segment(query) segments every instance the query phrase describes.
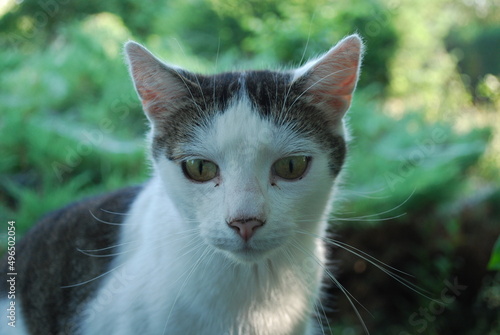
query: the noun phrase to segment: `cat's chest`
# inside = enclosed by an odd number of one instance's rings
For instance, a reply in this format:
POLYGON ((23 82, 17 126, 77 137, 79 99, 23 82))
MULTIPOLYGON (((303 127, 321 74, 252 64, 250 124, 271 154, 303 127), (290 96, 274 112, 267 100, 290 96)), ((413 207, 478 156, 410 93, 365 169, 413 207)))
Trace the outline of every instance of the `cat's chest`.
MULTIPOLYGON (((85 314, 89 316, 84 323, 85 334, 99 334, 103 333, 126 335, 134 333, 163 334, 256 334, 261 335, 304 334, 304 328, 316 301, 322 269, 317 265, 305 267, 307 255, 294 249, 276 253, 262 261, 251 264, 240 264, 233 261, 225 254, 206 243, 195 225, 181 217, 166 197, 160 202, 157 197, 150 197, 154 190, 146 190, 137 200, 124 224, 120 242, 121 247, 109 273, 85 314), (109 319, 116 319, 121 329, 109 329, 109 319)), ((312 252, 319 260, 322 256, 321 250, 311 245, 312 252)))
POLYGON ((153 334, 161 333, 164 329, 166 334, 254 334, 264 335, 294 334, 296 330, 304 327, 301 322, 308 317, 303 311, 310 311, 315 297, 311 292, 314 288, 305 289, 305 280, 296 269, 278 259, 273 262, 247 267, 236 266, 205 248, 197 248, 189 254, 179 241, 171 252, 177 257, 163 257, 162 261, 151 259, 145 261, 144 257, 154 251, 145 249, 129 260, 127 264, 114 272, 100 291, 101 296, 112 294, 114 297, 107 306, 99 306, 99 298, 94 308, 100 308, 104 311, 113 311, 114 315, 98 320, 97 324, 101 322, 105 323, 108 317, 122 319, 122 323, 131 329, 142 323, 143 329, 153 334), (127 303, 131 296, 142 303, 132 307, 127 303))
POLYGON ((274 277, 269 273, 258 274, 251 270, 235 269, 213 261, 209 266, 200 265, 185 272, 185 276, 178 277, 171 274, 168 280, 175 282, 171 285, 164 283, 165 291, 161 294, 151 285, 150 298, 157 303, 151 305, 151 311, 162 312, 165 317, 151 320, 152 324, 156 323, 155 328, 165 328, 173 333, 184 334, 257 334, 262 335, 293 334, 296 329, 301 327, 299 322, 308 316, 303 314, 304 310, 310 310, 310 295, 298 287, 300 280, 288 280, 288 285, 274 277))

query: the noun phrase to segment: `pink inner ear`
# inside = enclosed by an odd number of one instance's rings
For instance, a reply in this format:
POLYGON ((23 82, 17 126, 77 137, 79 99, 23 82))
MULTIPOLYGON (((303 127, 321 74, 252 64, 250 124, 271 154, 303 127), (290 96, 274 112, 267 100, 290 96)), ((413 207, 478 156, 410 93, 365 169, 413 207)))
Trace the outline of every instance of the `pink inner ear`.
MULTIPOLYGON (((355 73, 350 74, 350 75, 345 77, 344 80, 339 83, 340 88, 339 90, 339 94, 346 93, 350 96, 351 96, 353 90, 354 90, 357 80, 357 70, 355 73)), ((357 63, 354 68, 358 69, 357 68, 357 63)))
POLYGON ((154 120, 161 118, 163 114, 173 111, 180 99, 186 98, 189 92, 188 84, 186 79, 174 69, 163 63, 157 59, 143 47, 138 44, 130 41, 126 46, 126 50, 134 83, 141 100, 144 111, 154 120))
POLYGON ((150 77, 140 72, 140 70, 135 70, 133 74, 136 84, 137 90, 139 94, 143 108, 148 114, 155 115, 159 114, 161 111, 161 107, 153 102, 158 101, 162 98, 161 97, 160 90, 151 85, 152 84, 147 82, 150 81, 150 77))
POLYGON ((316 103, 325 103, 335 110, 340 111, 344 111, 349 107, 354 89, 357 81, 357 67, 352 70, 340 70, 337 64, 333 67, 337 69, 332 72, 322 80, 312 87, 311 87, 310 91, 314 97, 313 101, 316 103), (342 71, 347 72, 348 76, 340 74, 342 71))
POLYGON ((144 111, 153 116, 159 115, 162 111, 164 107, 159 104, 156 104, 153 102, 158 101, 158 94, 156 91, 144 88, 138 88, 139 93, 141 97, 141 101, 144 111))
POLYGON ((158 116, 163 113, 168 112, 168 107, 173 105, 176 100, 183 98, 186 94, 184 84, 175 77, 163 69, 158 70, 149 68, 143 64, 137 64, 133 64, 133 78, 143 106, 144 111, 153 117, 158 116))
POLYGON ((134 81, 136 85, 137 90, 143 103, 148 101, 155 100, 158 96, 160 89, 158 83, 157 78, 154 77, 152 69, 148 68, 143 64, 133 62, 133 75, 134 81))
POLYGON ((348 38, 321 58, 313 66, 309 75, 308 82, 310 86, 309 91, 312 95, 315 103, 327 105, 329 110, 338 111, 329 116, 339 120, 348 109, 351 102, 352 94, 355 88, 358 77, 358 68, 360 59, 361 47, 359 39, 355 38, 348 38))
POLYGON ((358 64, 357 60, 339 59, 334 59, 319 65, 317 69, 313 70, 318 78, 317 93, 322 92, 331 95, 344 96, 351 95, 356 85, 358 74, 358 64), (322 74, 323 78, 320 77, 322 74))
POLYGON ((147 104, 148 102, 153 101, 158 97, 158 92, 154 90, 149 89, 142 87, 138 87, 138 90, 140 95, 142 99, 143 104, 147 104))

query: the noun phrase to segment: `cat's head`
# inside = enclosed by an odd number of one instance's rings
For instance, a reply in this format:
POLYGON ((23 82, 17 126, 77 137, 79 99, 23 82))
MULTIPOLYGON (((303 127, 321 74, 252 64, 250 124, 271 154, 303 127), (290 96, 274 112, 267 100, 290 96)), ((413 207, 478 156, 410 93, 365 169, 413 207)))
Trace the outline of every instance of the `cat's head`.
POLYGON ((153 165, 171 199, 175 202, 190 228, 196 228, 203 240, 209 245, 240 262, 254 262, 264 259, 273 252, 306 244, 315 239, 310 236, 322 234, 335 179, 341 170, 346 152, 343 118, 349 107, 358 78, 363 46, 357 34, 344 39, 323 56, 297 69, 288 71, 254 71, 226 73, 209 76, 196 74, 162 63, 138 43, 128 42, 125 48, 134 84, 151 125, 151 144, 153 165))

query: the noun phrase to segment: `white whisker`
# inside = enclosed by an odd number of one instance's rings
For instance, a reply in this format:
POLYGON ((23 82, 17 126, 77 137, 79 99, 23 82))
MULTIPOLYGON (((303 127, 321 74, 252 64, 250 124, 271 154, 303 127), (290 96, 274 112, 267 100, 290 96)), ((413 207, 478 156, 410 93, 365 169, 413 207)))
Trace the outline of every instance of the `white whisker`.
MULTIPOLYGON (((410 195, 402 202, 398 205, 388 210, 383 211, 378 213, 348 218, 342 218, 334 217, 335 220, 344 221, 342 220, 356 221, 354 220, 361 221, 362 221, 369 218, 375 217, 392 212, 400 208, 406 204, 411 198, 414 194, 416 190, 416 188, 414 188, 410 195)), ((404 214, 397 215, 393 217, 394 218, 398 218, 402 216, 406 215, 406 213, 402 213, 404 214)), ((381 221, 386 220, 393 219, 391 218, 387 218, 389 219, 380 219, 381 221)))
POLYGON ((321 240, 326 243, 331 245, 336 246, 368 262, 401 284, 420 295, 425 297, 433 301, 437 301, 429 296, 430 292, 424 289, 395 273, 390 270, 412 277, 412 276, 383 262, 368 254, 358 249, 343 242, 337 241, 330 238, 323 237, 315 234, 309 233, 304 231, 296 230, 297 233, 313 236, 321 240))
POLYGON ((338 280, 313 253, 303 247, 298 243, 292 244, 292 245, 305 254, 310 257, 323 269, 325 273, 332 281, 341 291, 348 300, 351 305, 361 324, 366 334, 369 335, 369 331, 358 309, 355 304, 356 302, 360 306, 369 314, 373 317, 373 315, 353 296, 338 280))
MULTIPOLYGON (((61 288, 68 288, 75 287, 87 284, 105 276, 109 274, 124 265, 126 263, 123 263, 93 278, 86 281, 75 284, 61 286, 61 288)), ((106 257, 117 256, 131 252, 140 249, 139 247, 132 249, 111 255, 97 255, 87 254, 84 250, 76 249, 80 252, 91 257, 106 257)), ((189 247, 193 244, 196 244, 196 240, 195 242, 191 241, 191 243, 189 243, 181 248, 183 249, 189 247)), ((158 245, 152 250, 155 250, 161 247, 163 245, 158 245)), ((134 243, 132 242, 122 243, 121 245, 127 244, 130 243, 134 243)), ((192 236, 195 234, 190 234, 192 235, 185 236, 188 237, 192 236)), ((164 238, 162 239, 158 239, 158 241, 164 240, 164 238)), ((112 247, 106 247, 108 248, 102 248, 104 249, 108 249, 112 247)), ((190 230, 194 232, 195 229, 190 230)))
POLYGON ((353 71, 351 70, 358 67, 349 67, 331 73, 319 79, 313 83, 308 87, 300 94, 299 94, 288 108, 286 112, 288 113, 293 107, 298 100, 312 88, 328 78, 337 74, 347 71, 353 71))
POLYGON ((109 225, 118 226, 123 226, 128 225, 130 224, 122 223, 108 222, 101 219, 94 215, 94 213, 89 208, 89 212, 93 218, 99 222, 109 225))
MULTIPOLYGON (((206 254, 209 248, 210 247, 206 246, 202 254, 196 261, 192 267, 190 268, 189 272, 186 277, 175 298, 173 302, 166 320, 163 332, 164 335, 166 333, 168 324, 173 311, 178 300, 181 294, 181 293, 194 272, 198 267, 199 265, 206 256, 206 254)), ((188 271, 185 272, 179 276, 179 280, 184 274, 188 271)), ((200 249, 202 247, 200 247, 196 249, 200 249)))
MULTIPOLYGON (((388 221, 396 219, 401 217, 406 216, 406 213, 402 213, 397 215, 385 218, 368 218, 373 215, 362 217, 364 216, 356 217, 342 218, 336 217, 332 219, 336 221, 349 222, 355 221, 362 222, 371 222, 388 221)), ((378 214, 373 214, 374 217, 378 214)))
POLYGON ((111 214, 117 215, 128 216, 132 214, 128 213, 124 213, 111 211, 101 208, 99 210, 106 213, 111 214))
POLYGON ((116 270, 121 267, 125 265, 125 263, 123 263, 119 265, 97 276, 93 278, 86 281, 81 282, 76 284, 61 286, 61 288, 71 288, 80 286, 85 285, 96 280, 101 278, 116 270))
MULTIPOLYGON (((127 245, 136 243, 136 241, 130 241, 122 243, 116 245, 110 246, 103 248, 90 250, 86 250, 77 248, 76 250, 81 253, 88 256, 93 257, 113 257, 132 252, 141 248, 141 245, 134 248, 127 249, 123 251, 114 253, 106 254, 95 254, 95 253, 118 248, 127 245)), ((191 229, 191 230, 165 236, 163 236, 153 240, 150 240, 149 243, 153 243, 167 239, 167 238, 176 237, 176 235, 183 235, 175 240, 178 240, 195 236, 194 232, 198 229, 191 229)))
MULTIPOLYGON (((81 249, 77 248, 78 251, 88 253, 95 252, 99 252, 108 250, 121 247, 129 244, 133 244, 137 242, 138 241, 133 240, 129 241, 102 248, 96 249, 81 249)), ((186 234, 195 232, 199 229, 196 228, 188 230, 184 231, 159 237, 157 239, 148 241, 151 243, 153 243, 157 241, 160 241, 166 238, 175 236, 180 235, 185 235, 180 237, 182 238, 191 236, 194 234, 186 236, 186 234)))
MULTIPOLYGON (((323 322, 321 318, 322 315, 325 321, 326 319, 327 327, 330 328, 329 322, 323 305, 321 301, 321 299, 316 299, 318 300, 314 302, 314 306, 316 313, 315 313, 319 328, 321 329, 323 335, 325 333, 323 322), (321 307, 322 313, 320 313, 318 305, 321 307)), ((300 271, 297 267, 294 260, 294 256, 292 255, 290 250, 288 248, 284 248, 282 252, 289 263, 295 270, 296 271, 300 271)), ((302 286, 306 287, 307 283, 305 281, 305 279, 300 276, 296 276, 301 282, 302 286)), ((294 240, 295 243, 299 243, 298 242, 294 240)))

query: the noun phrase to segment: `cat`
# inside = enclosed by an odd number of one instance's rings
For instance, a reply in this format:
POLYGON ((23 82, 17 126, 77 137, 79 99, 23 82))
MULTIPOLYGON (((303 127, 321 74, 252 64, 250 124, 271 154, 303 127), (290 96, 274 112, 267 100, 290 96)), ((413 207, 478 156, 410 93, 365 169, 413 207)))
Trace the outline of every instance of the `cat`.
MULTIPOLYGON (((148 138, 153 169, 152 178, 143 185, 84 200, 49 214, 30 230, 17 246, 16 327, 8 326, 4 316, 0 325, 0 334, 116 334, 298 335, 321 334, 321 323, 314 314, 323 308, 320 301, 322 281, 327 263, 324 241, 336 184, 346 156, 348 134, 343 119, 349 108, 359 75, 364 46, 359 35, 349 35, 325 54, 296 69, 283 71, 248 71, 201 75, 163 63, 140 44, 130 41, 124 46, 131 76, 151 128, 148 138)), ((3 279, 0 284, 2 312, 9 308, 8 283, 3 279)))

